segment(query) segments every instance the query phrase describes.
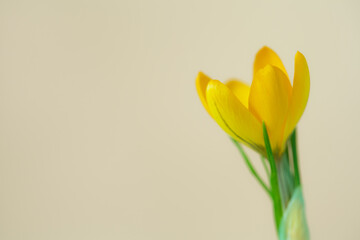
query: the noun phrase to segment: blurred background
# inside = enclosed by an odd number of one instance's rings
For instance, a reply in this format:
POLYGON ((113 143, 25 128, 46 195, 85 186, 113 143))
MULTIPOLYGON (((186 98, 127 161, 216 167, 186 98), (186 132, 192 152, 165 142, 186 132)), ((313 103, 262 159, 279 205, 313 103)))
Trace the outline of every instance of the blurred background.
MULTIPOLYGON (((71 240, 80 239, 169 240, 197 240, 276 239, 271 202, 249 172, 236 149, 226 135, 204 110, 195 90, 195 77, 200 70, 215 78, 223 81, 235 76, 250 84, 252 77, 252 66, 255 54, 264 44, 272 48, 279 54, 292 77, 295 52, 300 51, 307 57, 311 78, 311 92, 307 108, 298 126, 300 160, 308 218, 312 239, 360 239, 360 196, 358 155, 360 128, 359 68, 360 64, 360 2, 354 1, 174 1, 170 0, 86 1, 82 0, 62 1, 11 1, 1 0, 0 8, 0 239, 5 240, 71 240)), ((256 165, 260 162, 256 154, 246 148, 256 165)))

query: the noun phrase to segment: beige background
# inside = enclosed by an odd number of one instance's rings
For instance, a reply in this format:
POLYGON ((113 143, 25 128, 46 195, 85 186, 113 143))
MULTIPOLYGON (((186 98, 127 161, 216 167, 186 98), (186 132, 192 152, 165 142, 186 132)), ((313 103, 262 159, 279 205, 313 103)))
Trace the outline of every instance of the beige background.
MULTIPOLYGON (((194 79, 200 69, 220 81, 236 76, 250 83, 252 76, 252 65, 255 53, 264 45, 272 47, 281 57, 292 76, 294 55, 298 49, 307 57, 311 73, 311 93, 306 111, 299 125, 300 155, 308 217, 312 239, 360 239, 359 135, 360 113, 359 77, 360 61, 360 3, 353 1, 158 1, 29 1, 1 0, 0 8, 0 240, 75 240, 79 239, 170 240, 199 240, 276 239, 270 201, 249 173, 235 148, 202 107, 195 91, 194 79)), ((251 153, 252 158, 258 163, 257 155, 251 153)))

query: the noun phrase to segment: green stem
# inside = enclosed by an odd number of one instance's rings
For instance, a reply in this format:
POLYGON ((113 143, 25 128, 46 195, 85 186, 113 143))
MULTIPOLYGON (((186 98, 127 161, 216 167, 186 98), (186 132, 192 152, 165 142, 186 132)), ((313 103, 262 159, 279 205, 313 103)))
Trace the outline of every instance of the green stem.
POLYGON ((283 209, 286 209, 287 205, 291 198, 292 194, 294 190, 294 177, 290 170, 288 155, 286 151, 276 163, 278 178, 280 193, 282 201, 283 209))
POLYGON ((263 132, 265 145, 268 158, 270 164, 271 174, 270 180, 272 193, 275 216, 276 227, 278 231, 280 225, 283 212, 281 199, 280 194, 278 179, 276 165, 274 157, 272 151, 270 142, 265 123, 263 123, 263 132))
POLYGON ((300 170, 298 164, 297 150, 296 137, 296 129, 295 129, 292 134, 290 138, 291 145, 293 158, 293 163, 295 179, 295 187, 301 185, 300 174, 300 170))
POLYGON ((238 149, 246 163, 250 171, 254 176, 263 188, 269 195, 271 198, 271 192, 269 188, 268 188, 264 182, 260 177, 251 163, 249 159, 241 145, 235 140, 232 137, 231 139, 232 141, 238 149))

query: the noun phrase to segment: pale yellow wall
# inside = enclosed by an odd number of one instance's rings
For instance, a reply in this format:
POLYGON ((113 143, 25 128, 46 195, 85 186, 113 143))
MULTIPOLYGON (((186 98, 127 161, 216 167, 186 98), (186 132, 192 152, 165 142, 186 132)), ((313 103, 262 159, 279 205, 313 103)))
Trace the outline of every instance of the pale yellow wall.
MULTIPOLYGON (((308 58, 311 77, 311 91, 308 106, 299 126, 299 144, 305 196, 312 239, 360 239, 360 188, 359 184, 360 114, 360 5, 358 1, 159 1, 80 1, 24 1, 2 0, 0 4, 0 240, 98 240, 201 240, 276 239, 270 201, 249 173, 235 148, 202 107, 195 91, 194 79, 200 69, 218 80, 238 77, 250 83, 252 75, 252 64, 256 51, 264 45, 272 47, 281 57, 290 74, 293 75, 293 58, 298 49, 308 58)), ((258 163, 257 155, 250 153, 253 159, 258 163)))

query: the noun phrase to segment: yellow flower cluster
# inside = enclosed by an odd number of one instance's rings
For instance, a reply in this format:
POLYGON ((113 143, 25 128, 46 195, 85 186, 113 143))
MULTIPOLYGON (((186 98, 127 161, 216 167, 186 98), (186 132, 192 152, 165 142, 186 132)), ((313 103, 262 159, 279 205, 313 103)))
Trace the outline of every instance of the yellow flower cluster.
POLYGON ((251 86, 237 80, 232 80, 224 84, 217 80, 212 79, 201 72, 197 75, 196 84, 198 94, 205 108, 213 119, 219 124, 222 129, 234 139, 247 145, 259 152, 263 154, 265 150, 263 134, 262 123, 265 122, 269 136, 274 156, 280 156, 284 150, 286 141, 296 126, 304 111, 307 103, 310 87, 310 79, 308 66, 305 57, 298 51, 295 56, 295 69, 292 87, 286 70, 281 60, 275 52, 267 47, 263 47, 257 54, 255 59, 253 73, 253 80, 251 86))

